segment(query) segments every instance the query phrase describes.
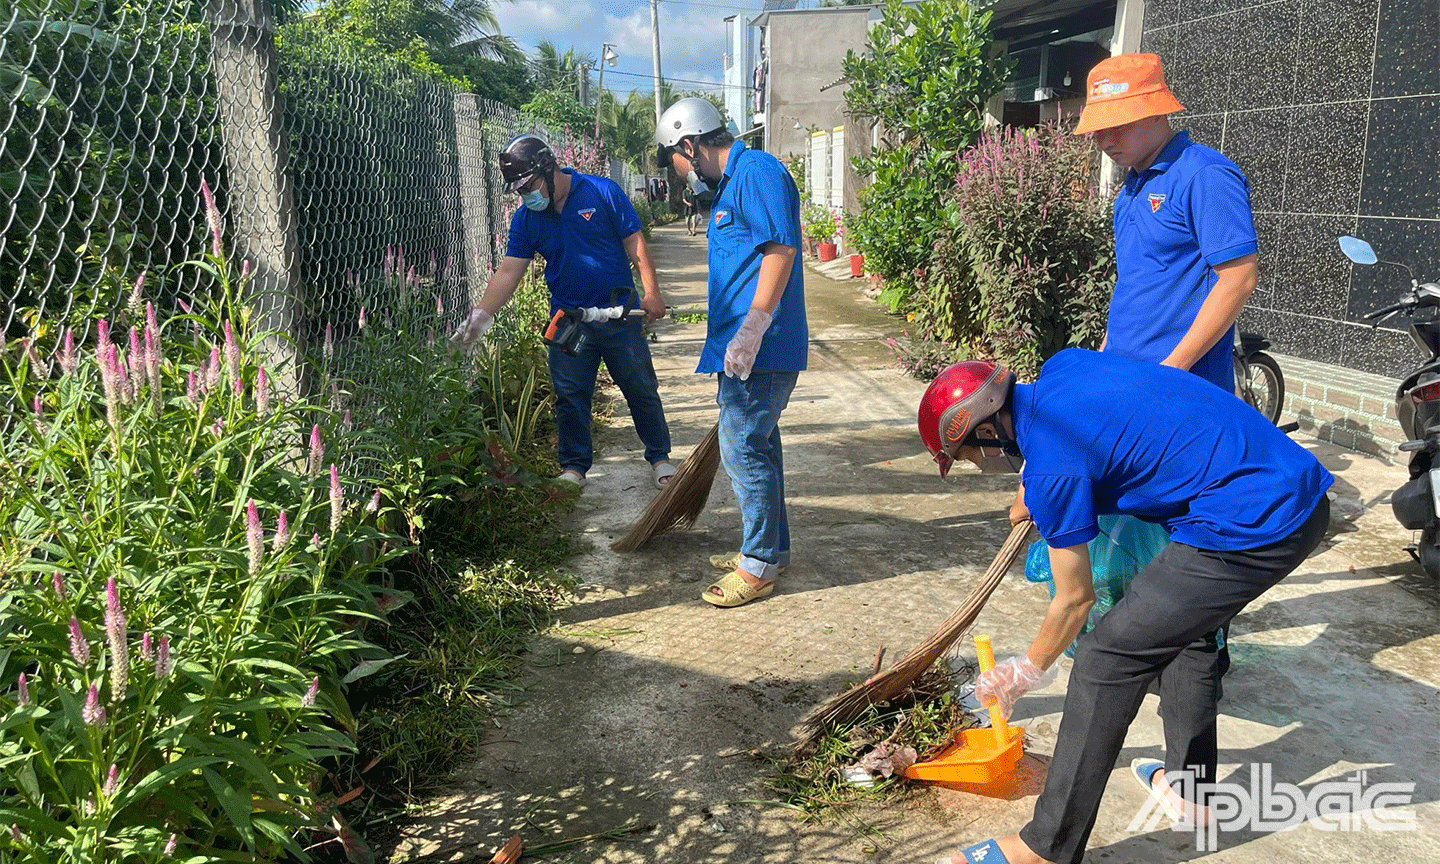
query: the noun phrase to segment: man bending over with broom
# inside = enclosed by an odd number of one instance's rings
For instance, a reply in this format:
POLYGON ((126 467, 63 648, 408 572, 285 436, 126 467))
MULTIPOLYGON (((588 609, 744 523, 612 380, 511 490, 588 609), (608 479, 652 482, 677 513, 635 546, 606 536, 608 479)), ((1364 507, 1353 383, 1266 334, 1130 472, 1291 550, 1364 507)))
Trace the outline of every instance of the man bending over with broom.
POLYGON ((775 577, 788 566, 791 548, 785 501, 781 435, 777 424, 807 358, 808 338, 801 263, 797 254, 800 238, 798 190, 785 167, 772 156, 734 139, 715 106, 705 99, 685 97, 666 110, 657 125, 658 164, 671 166, 698 197, 708 188, 715 191, 707 230, 708 250, 707 337, 696 372, 718 374, 719 448, 742 514, 742 544, 738 553, 711 557, 711 564, 728 572, 708 588, 701 598, 715 606, 734 607, 770 595, 775 577))
POLYGON ((985 361, 968 361, 948 367, 927 389, 919 409, 920 434, 945 476, 955 459, 969 460, 986 473, 1021 472, 1026 506, 1050 550, 1056 593, 1027 654, 1000 663, 977 679, 976 694, 987 705, 994 699, 1006 715, 1078 634, 1094 599, 1087 543, 1098 534, 1097 515, 1128 514, 1162 523, 1173 540, 1134 580, 1126 594, 1077 645, 1052 762, 1031 821, 1017 834, 978 843, 943 862, 999 864, 1075 864, 1082 861, 1106 783, 1148 686, 1158 683, 1165 734, 1166 761, 1136 760, 1131 773, 1174 819, 1203 823, 1208 789, 1216 780, 1216 718, 1220 687, 1214 632, 1289 573, 1316 547, 1328 524, 1330 473, 1311 455, 1244 402, 1187 371, 1107 354, 1068 348, 1046 361, 1035 384, 1017 384, 1012 373, 985 361))

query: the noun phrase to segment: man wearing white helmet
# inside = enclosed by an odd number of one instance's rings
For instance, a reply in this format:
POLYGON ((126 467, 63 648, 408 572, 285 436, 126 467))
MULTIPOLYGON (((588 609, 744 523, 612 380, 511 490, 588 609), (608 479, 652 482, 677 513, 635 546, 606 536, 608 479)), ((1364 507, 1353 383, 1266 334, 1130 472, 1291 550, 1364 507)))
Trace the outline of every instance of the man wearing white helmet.
POLYGON ((742 514, 742 543, 738 553, 713 556, 710 564, 728 572, 705 591, 701 598, 717 606, 734 607, 771 594, 776 576, 788 566, 791 549, 785 501, 781 434, 777 425, 801 370, 805 369, 808 346, 802 268, 797 252, 800 242, 799 193, 789 173, 776 158, 734 139, 715 105, 703 99, 686 97, 673 104, 659 119, 656 136, 660 166, 670 165, 697 197, 709 190, 715 192, 707 229, 708 261, 707 337, 696 372, 718 374, 719 436, 722 457, 742 514))

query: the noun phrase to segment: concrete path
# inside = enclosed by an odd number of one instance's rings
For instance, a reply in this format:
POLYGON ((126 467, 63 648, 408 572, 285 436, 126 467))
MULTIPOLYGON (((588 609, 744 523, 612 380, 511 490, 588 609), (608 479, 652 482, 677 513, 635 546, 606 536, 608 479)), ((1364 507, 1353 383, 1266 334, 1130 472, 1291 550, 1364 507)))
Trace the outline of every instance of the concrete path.
MULTIPOLYGON (((806 711, 866 673, 879 645, 896 658, 930 633, 967 593, 1009 532, 1005 514, 1016 480, 958 468, 942 483, 917 437, 913 415, 924 384, 900 374, 881 341, 902 325, 862 295, 860 280, 827 278, 812 265, 805 275, 812 351, 782 424, 795 563, 770 599, 734 610, 715 610, 698 597, 714 575, 705 558, 738 545, 738 513, 723 468, 696 529, 663 535, 634 555, 609 551, 654 492, 622 401, 572 523, 591 544, 573 563, 586 585, 562 626, 534 641, 522 704, 506 715, 480 757, 410 827, 395 860, 455 849, 430 861, 474 857, 519 831, 529 846, 639 823, 654 829, 551 856, 556 862, 744 862, 932 862, 964 845, 1025 824, 1053 745, 1066 675, 1016 706, 1016 720, 1027 728, 1028 754, 1010 789, 998 798, 928 788, 812 825, 773 803, 760 753, 779 752, 806 711)), ((1299 571, 1240 615, 1232 631, 1236 666, 1227 680, 1220 727, 1222 779, 1250 788, 1257 763, 1269 763, 1273 784, 1294 783, 1315 797, 1362 770, 1367 784, 1414 783, 1411 831, 1323 831, 1307 824, 1283 833, 1229 832, 1219 837, 1219 851, 1198 851, 1195 836, 1158 827, 1128 831, 1145 798, 1127 775, 1131 757, 1159 755, 1162 736, 1152 695, 1133 726, 1105 799, 1087 860, 1123 862, 1440 861, 1440 622, 1436 593, 1400 549, 1410 537, 1393 524, 1386 501, 1404 470, 1379 460, 1307 441, 1339 477, 1335 523, 1325 545, 1299 571)), ((693 375, 705 324, 665 322, 653 347, 677 456, 687 453, 716 420, 714 377, 693 375)), ((1026 583, 1018 564, 987 605, 976 630, 993 633, 997 656, 1025 650, 1048 603, 1044 589, 1026 583)), ((677 224, 655 230, 652 246, 670 304, 678 311, 704 309, 704 243, 677 224)), ((1344 814, 1371 806, 1333 798, 1344 814)))

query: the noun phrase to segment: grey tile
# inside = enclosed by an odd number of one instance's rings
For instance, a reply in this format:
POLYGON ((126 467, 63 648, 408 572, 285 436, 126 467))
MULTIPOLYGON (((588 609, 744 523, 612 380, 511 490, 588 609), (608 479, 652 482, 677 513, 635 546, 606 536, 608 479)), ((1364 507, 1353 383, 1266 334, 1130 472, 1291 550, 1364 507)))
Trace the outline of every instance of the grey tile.
POLYGON ((1225 129, 1225 153, 1245 174, 1250 185, 1252 210, 1256 212, 1279 212, 1282 204, 1286 174, 1286 150, 1291 120, 1291 109, 1271 109, 1273 110, 1233 113, 1228 116, 1225 129))
POLYGON ((1173 77, 1174 71, 1172 67, 1175 58, 1173 49, 1175 42, 1176 28, 1172 27, 1150 28, 1148 18, 1149 12, 1147 7, 1147 15, 1146 28, 1142 34, 1141 49, 1142 53, 1152 53, 1159 56, 1169 86, 1174 87, 1169 79, 1173 77))
POLYGON ((1228 72, 1230 79, 1228 98, 1230 106, 1251 108, 1287 106, 1295 103, 1296 87, 1297 46, 1299 39, 1300 0, 1282 0, 1271 4, 1252 6, 1224 18, 1212 19, 1228 44, 1231 54, 1228 72))
POLYGON ((1433 0, 1381 0, 1375 54, 1374 97, 1388 97, 1440 92, 1440 5, 1433 0))
POLYGON ((1289 165, 1285 181, 1284 208, 1286 212, 1348 214, 1356 213, 1359 203, 1369 102, 1353 102, 1324 105, 1303 106, 1294 109, 1286 157, 1289 165))
POLYGON ((1341 355, 1341 365, 1378 375, 1399 378, 1418 365, 1424 359, 1407 332, 1391 327, 1375 328, 1350 324, 1340 324, 1344 348, 1341 355))
POLYGON ((1235 16, 1226 15, 1216 18, 1187 22, 1175 27, 1170 59, 1166 61, 1166 78, 1170 88, 1186 109, 1197 114, 1214 113, 1225 110, 1230 78, 1230 46, 1229 23, 1235 16))
POLYGON ((1354 232, 1357 219, 1353 217, 1308 216, 1285 214, 1280 217, 1274 257, 1276 268, 1274 276, 1275 308, 1339 322, 1346 317, 1351 264, 1339 251, 1336 237, 1354 232))
POLYGON ((1276 309, 1270 331, 1263 334, 1271 339, 1274 348, 1278 353, 1289 354, 1325 363, 1338 363, 1343 353, 1343 338, 1341 326, 1334 321, 1307 317, 1276 309))
POLYGON ((1435 182, 1440 170, 1440 96, 1377 100, 1371 104, 1368 126, 1361 204, 1361 215, 1440 218, 1440 183, 1435 182))
POLYGON ((1284 262, 1277 257, 1280 247, 1280 238, 1281 214, 1269 213, 1255 214, 1254 221, 1257 238, 1258 254, 1258 283, 1248 305, 1269 308, 1275 307, 1276 297, 1284 293, 1277 290, 1285 271, 1284 262))
POLYGON ((1304 0, 1300 18, 1298 54, 1300 61, 1296 100, 1301 103, 1324 102, 1368 98, 1374 61, 1378 0, 1304 0))
POLYGON ((1193 141, 1223 152, 1223 133, 1225 122, 1225 114, 1211 114, 1199 115, 1186 111, 1171 116, 1171 126, 1178 130, 1183 129, 1188 131, 1193 141))
MULTIPOLYGON (((1143 25, 1148 38, 1149 30, 1167 27, 1180 21, 1182 13, 1182 0, 1148 0, 1145 5, 1143 25)), ((1142 38, 1142 46, 1145 44, 1142 38)))

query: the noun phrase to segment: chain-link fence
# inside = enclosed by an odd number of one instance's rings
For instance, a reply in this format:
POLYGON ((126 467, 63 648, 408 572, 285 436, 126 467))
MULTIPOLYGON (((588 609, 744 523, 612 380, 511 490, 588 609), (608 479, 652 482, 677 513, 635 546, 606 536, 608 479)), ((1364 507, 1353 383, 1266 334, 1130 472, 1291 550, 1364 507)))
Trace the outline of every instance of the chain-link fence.
POLYGON ((636 181, 627 165, 601 159, 586 141, 526 124, 515 110, 459 91, 440 77, 387 57, 360 55, 341 39, 300 18, 277 25, 270 0, 0 0, 0 85, 7 101, 0 122, 0 194, 6 204, 0 244, 0 322, 11 339, 66 324, 84 333, 90 320, 124 303, 137 276, 146 273, 145 294, 163 299, 184 295, 202 271, 178 266, 207 247, 207 234, 199 190, 202 179, 215 190, 231 256, 245 263, 269 324, 293 335, 301 347, 314 346, 328 323, 342 336, 356 321, 369 285, 406 280, 436 294, 451 324, 459 319, 502 253, 514 196, 504 196, 494 155, 515 133, 535 130, 549 139, 561 160, 588 172, 609 173, 628 193, 636 181))

